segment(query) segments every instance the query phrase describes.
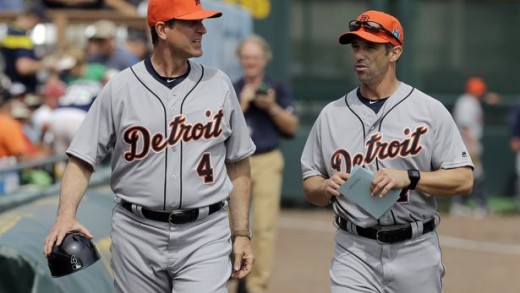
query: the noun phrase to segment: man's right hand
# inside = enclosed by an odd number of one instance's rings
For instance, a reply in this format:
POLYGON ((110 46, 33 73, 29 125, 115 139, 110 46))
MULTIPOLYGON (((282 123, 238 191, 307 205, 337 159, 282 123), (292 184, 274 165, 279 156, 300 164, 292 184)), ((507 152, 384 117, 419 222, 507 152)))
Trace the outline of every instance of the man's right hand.
POLYGON ((45 239, 43 252, 45 257, 49 256, 51 252, 54 245, 59 245, 62 243, 63 239, 68 232, 73 231, 81 232, 89 238, 92 239, 93 237, 89 230, 81 224, 73 217, 58 217, 55 222, 48 235, 45 239))
POLYGON ((350 177, 350 173, 342 172, 338 172, 335 174, 330 178, 325 180, 322 187, 325 191, 330 197, 330 200, 331 198, 340 196, 341 194, 338 190, 350 177))

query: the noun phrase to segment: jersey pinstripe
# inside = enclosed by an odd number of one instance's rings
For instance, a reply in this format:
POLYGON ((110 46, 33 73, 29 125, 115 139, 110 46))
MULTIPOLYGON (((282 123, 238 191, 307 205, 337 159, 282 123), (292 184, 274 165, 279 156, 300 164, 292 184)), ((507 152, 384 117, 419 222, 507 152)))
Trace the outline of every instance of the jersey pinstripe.
POLYGON ((111 151, 111 161, 112 175, 110 183, 115 194, 124 200, 157 210, 187 209, 205 206, 227 198, 232 191, 232 184, 228 178, 225 163, 242 159, 254 153, 255 147, 249 136, 246 124, 231 82, 223 72, 190 61, 191 71, 185 80, 170 90, 152 77, 147 71, 143 61, 123 71, 111 79, 96 99, 67 152, 87 162, 95 169, 111 151))
MULTIPOLYGON (((316 175, 331 178, 337 171, 349 172, 355 164, 363 165, 375 172, 381 168, 407 169, 412 168, 427 171, 473 165, 450 113, 439 101, 402 82, 397 90, 386 102, 377 114, 359 100, 355 89, 343 97, 328 104, 319 115, 307 139, 301 159, 303 179, 316 175)), ((378 221, 344 197, 340 197, 333 207, 336 213, 360 226, 366 227, 376 225, 393 225, 428 219, 436 215, 436 203, 433 197, 427 194, 413 190, 378 221)))

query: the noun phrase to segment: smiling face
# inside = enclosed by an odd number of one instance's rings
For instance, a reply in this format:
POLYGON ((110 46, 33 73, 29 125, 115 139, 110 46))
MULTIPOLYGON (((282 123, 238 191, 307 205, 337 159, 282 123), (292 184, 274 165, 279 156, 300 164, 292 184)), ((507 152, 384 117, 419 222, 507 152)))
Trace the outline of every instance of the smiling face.
POLYGON ((377 43, 369 42, 360 38, 357 38, 352 41, 352 56, 354 65, 354 69, 359 81, 364 84, 371 85, 379 83, 387 76, 390 74, 395 75, 395 63, 399 57, 401 52, 401 47, 389 47, 383 43, 377 43))
POLYGON ((244 75, 246 77, 253 78, 261 76, 264 74, 265 67, 267 66, 268 60, 266 53, 258 43, 253 41, 247 41, 242 45, 238 54, 240 63, 243 69, 244 75))
POLYGON ((167 28, 167 42, 170 47, 176 56, 182 57, 187 59, 189 58, 202 56, 202 37, 207 31, 201 20, 176 20, 174 24, 171 28, 167 28))

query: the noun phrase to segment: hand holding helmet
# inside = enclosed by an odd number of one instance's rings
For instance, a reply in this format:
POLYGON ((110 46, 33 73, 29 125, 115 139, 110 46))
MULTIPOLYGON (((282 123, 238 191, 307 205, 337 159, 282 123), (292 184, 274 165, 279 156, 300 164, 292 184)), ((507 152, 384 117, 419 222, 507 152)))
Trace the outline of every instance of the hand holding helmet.
POLYGON ((88 237, 81 233, 77 232, 69 232, 64 238, 60 245, 55 245, 47 258, 49 268, 53 277, 59 277, 67 275, 83 269, 91 265, 100 259, 100 255, 95 246, 88 237))

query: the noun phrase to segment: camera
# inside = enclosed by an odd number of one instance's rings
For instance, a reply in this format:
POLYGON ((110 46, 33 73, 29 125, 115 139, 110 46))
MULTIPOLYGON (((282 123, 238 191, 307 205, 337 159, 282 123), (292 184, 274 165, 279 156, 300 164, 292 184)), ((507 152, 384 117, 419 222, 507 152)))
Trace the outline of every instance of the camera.
POLYGON ((258 87, 256 91, 256 95, 267 95, 268 90, 269 86, 264 82, 262 82, 259 87, 258 87))

